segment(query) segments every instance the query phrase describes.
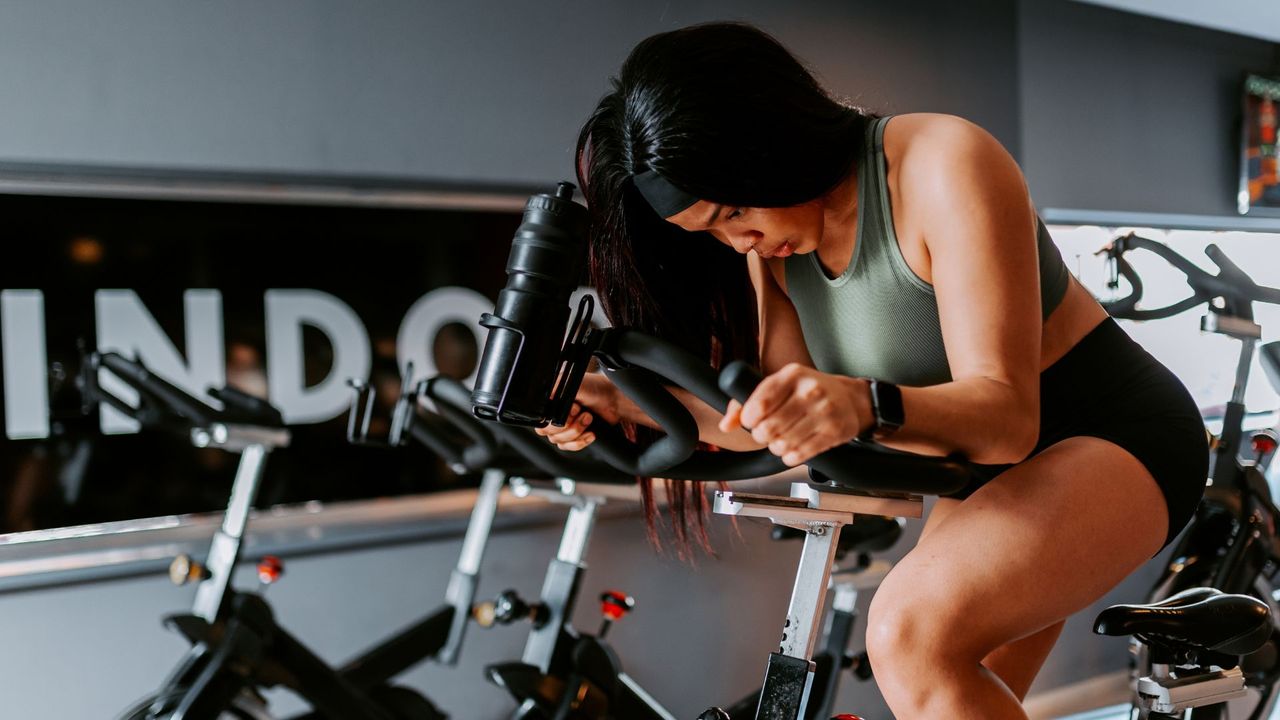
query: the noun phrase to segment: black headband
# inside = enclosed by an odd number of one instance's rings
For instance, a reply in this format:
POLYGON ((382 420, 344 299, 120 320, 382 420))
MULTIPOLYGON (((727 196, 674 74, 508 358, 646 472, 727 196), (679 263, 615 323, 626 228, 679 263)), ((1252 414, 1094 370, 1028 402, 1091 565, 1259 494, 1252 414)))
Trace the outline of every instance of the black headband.
POLYGON ((676 187, 655 171, 651 169, 634 175, 633 179, 638 190, 654 210, 663 218, 668 218, 679 213, 695 204, 699 199, 676 187))

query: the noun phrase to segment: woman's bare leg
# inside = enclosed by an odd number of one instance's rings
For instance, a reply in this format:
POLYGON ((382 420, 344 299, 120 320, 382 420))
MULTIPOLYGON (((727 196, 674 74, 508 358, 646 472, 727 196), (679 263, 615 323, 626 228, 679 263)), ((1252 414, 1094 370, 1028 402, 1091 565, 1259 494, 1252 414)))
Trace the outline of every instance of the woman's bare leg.
MULTIPOLYGON (((881 691, 897 718, 1025 718, 1019 698, 1030 679, 1012 676, 1007 684, 996 672, 1007 666, 1019 646, 1004 650, 1009 644, 1035 637, 1096 600, 1156 552, 1166 536, 1167 518, 1163 496, 1145 468, 1131 454, 1103 439, 1080 437, 1063 441, 1001 475, 944 514, 887 577, 873 599, 868 621, 868 649, 881 691), (983 663, 992 656, 995 672, 983 663)), ((1045 655, 1047 635, 1022 647, 1024 654, 1045 655)))

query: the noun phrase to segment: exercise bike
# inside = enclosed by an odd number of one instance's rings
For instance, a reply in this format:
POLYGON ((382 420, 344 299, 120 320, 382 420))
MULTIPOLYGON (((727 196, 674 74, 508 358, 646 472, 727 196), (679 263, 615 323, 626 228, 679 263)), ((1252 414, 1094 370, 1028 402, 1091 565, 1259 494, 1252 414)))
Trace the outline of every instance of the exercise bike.
MULTIPOLYGON (((279 412, 267 403, 229 388, 208 392, 225 407, 219 411, 149 371, 142 363, 109 352, 87 355, 79 378, 87 401, 106 404, 137 420, 144 428, 186 434, 195 446, 218 448, 241 455, 224 518, 203 563, 182 555, 171 564, 170 576, 177 584, 198 583, 192 612, 166 618, 165 624, 191 642, 191 649, 156 691, 120 715, 128 720, 202 720, 218 718, 271 718, 260 690, 282 685, 304 699, 313 710, 298 717, 382 720, 436 720, 447 717, 420 693, 392 682, 393 677, 428 657, 450 665, 456 660, 475 588, 476 574, 505 476, 486 473, 445 605, 341 667, 333 669, 281 626, 261 594, 235 589, 230 580, 241 555, 244 531, 269 452, 290 441, 279 412), (108 378, 133 390, 135 402, 100 382, 108 378)), ((422 422, 412 435, 458 462, 468 446, 422 422)), ((279 578, 283 568, 276 559, 265 558, 258 571, 264 587, 279 578)))
MULTIPOLYGON (((1237 666, 1245 685, 1260 695, 1249 717, 1256 720, 1269 717, 1277 704, 1276 684, 1280 677, 1280 607, 1276 606, 1274 577, 1280 565, 1279 509, 1275 505, 1263 469, 1276 449, 1276 436, 1270 429, 1253 433, 1246 444, 1242 426, 1245 415, 1244 397, 1254 352, 1263 330, 1254 320, 1253 302, 1280 304, 1280 289, 1259 286, 1215 245, 1209 245, 1204 253, 1217 267, 1217 273, 1206 272, 1165 245, 1132 233, 1115 239, 1103 251, 1111 268, 1109 287, 1116 289, 1122 276, 1131 287, 1128 296, 1101 302, 1113 317, 1140 321, 1165 318, 1205 304, 1209 312, 1201 320, 1201 331, 1223 335, 1241 341, 1232 395, 1226 406, 1221 432, 1212 445, 1209 485, 1198 510, 1172 552, 1170 562, 1148 597, 1152 603, 1173 602, 1176 606, 1208 588, 1252 596, 1267 604, 1276 623, 1262 642, 1236 660, 1226 659, 1237 666), (1142 279, 1124 256, 1133 250, 1145 250, 1160 256, 1184 275, 1192 294, 1165 307, 1139 308, 1144 289, 1142 279)), ((1149 672, 1167 663, 1159 655, 1169 656, 1166 643, 1143 650, 1135 640, 1135 686, 1134 713, 1145 711, 1153 695, 1170 696, 1172 691, 1159 690, 1170 682, 1148 680, 1149 672)), ((1280 393, 1280 341, 1257 347, 1266 375, 1280 393)), ((1166 698, 1159 707, 1193 707, 1166 698)), ((1216 717, 1205 707, 1195 717, 1216 717)))
MULTIPOLYGON (((602 625, 593 636, 569 625, 586 567, 583 561, 600 506, 615 501, 639 502, 634 476, 605 464, 594 452, 566 453, 558 450, 527 429, 493 424, 491 430, 507 447, 543 472, 541 478, 523 477, 512 479, 513 489, 519 494, 534 494, 570 508, 556 555, 550 562, 538 600, 528 602, 514 590, 505 590, 494 601, 477 605, 476 616, 482 626, 530 623, 530 634, 521 660, 490 665, 485 671, 491 681, 508 692, 518 706, 512 718, 530 719, 539 718, 633 718, 656 720, 676 717, 624 671, 615 650, 603 640, 611 626, 634 608, 634 599, 614 589, 600 594, 602 625)), ((868 517, 855 524, 838 540, 837 555, 842 558, 847 554, 856 560, 833 575, 831 585, 836 601, 827 623, 819 664, 818 702, 807 718, 821 718, 834 700, 840 674, 850 670, 863 680, 871 676, 865 654, 849 654, 848 647, 855 622, 857 593, 875 587, 891 566, 883 561, 871 561, 868 553, 891 547, 901 533, 902 524, 894 518, 868 517)), ((442 414, 453 416, 447 409, 469 414, 471 409, 471 392, 453 380, 438 378, 428 382, 425 392, 442 414)), ((752 718, 758 690, 730 708, 732 718, 752 718)))
MULTIPOLYGON (((513 425, 563 424, 589 362, 597 360, 611 380, 668 434, 643 449, 602 427, 592 448, 607 464, 627 474, 676 479, 721 481, 768 475, 785 469, 780 460, 765 450, 746 453, 697 451, 697 426, 688 410, 666 390, 669 385, 679 386, 723 413, 731 397, 743 402, 759 380, 758 372, 735 362, 719 374, 676 345, 625 328, 591 329, 591 299, 583 298, 563 344, 569 294, 575 286, 585 248, 582 232, 586 219, 571 199, 571 187, 563 183, 554 196, 534 196, 526 210, 526 223, 517 233, 507 265, 509 279, 492 312, 482 316, 481 325, 490 329, 471 402, 477 417, 513 425)), ((751 716, 759 720, 798 720, 809 716, 817 674, 815 655, 839 532, 861 514, 920 517, 925 494, 947 494, 970 484, 976 470, 960 458, 924 457, 855 441, 808 460, 812 480, 793 484, 788 497, 724 491, 715 493, 716 513, 764 519, 805 532, 805 539, 778 650, 768 655, 763 686, 751 716)), ((698 717, 705 720, 723 720, 732 716, 721 708, 709 708, 698 717)))

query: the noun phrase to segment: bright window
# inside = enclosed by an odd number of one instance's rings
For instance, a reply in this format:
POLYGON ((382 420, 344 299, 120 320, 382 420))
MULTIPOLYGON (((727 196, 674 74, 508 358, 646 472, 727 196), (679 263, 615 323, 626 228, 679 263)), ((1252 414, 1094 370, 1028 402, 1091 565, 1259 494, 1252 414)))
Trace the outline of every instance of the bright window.
MULTIPOLYGON (((1108 241, 1131 230, 1144 237, 1163 243, 1211 273, 1217 268, 1204 254, 1204 248, 1213 243, 1259 284, 1280 288, 1280 233, 1176 231, 1135 228, 1112 229, 1093 226, 1056 226, 1049 228, 1069 268, 1094 295, 1104 298, 1127 294, 1129 286, 1122 280, 1119 292, 1107 290, 1108 269, 1104 258, 1093 254, 1108 241)), ((1228 337, 1199 331, 1204 305, 1168 319, 1143 322, 1120 321, 1128 333, 1181 378, 1206 415, 1218 415, 1217 409, 1230 399, 1241 343, 1228 337)), ((1144 282, 1143 307, 1160 307, 1187 296, 1190 292, 1183 275, 1155 254, 1139 250, 1126 255, 1144 282)), ((1267 379, 1255 355, 1245 397, 1249 413, 1271 413, 1280 407, 1280 397, 1267 379)), ((1255 321, 1263 326, 1263 342, 1280 339, 1280 306, 1255 303, 1255 321)), ((1254 417, 1246 424, 1250 427, 1274 423, 1274 417, 1254 417)))

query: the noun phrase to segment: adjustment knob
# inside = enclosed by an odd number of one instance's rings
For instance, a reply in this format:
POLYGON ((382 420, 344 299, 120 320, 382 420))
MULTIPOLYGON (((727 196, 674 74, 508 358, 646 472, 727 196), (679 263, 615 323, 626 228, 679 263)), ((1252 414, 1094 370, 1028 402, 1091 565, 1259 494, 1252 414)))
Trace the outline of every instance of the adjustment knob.
POLYGON ((619 620, 632 610, 636 604, 634 598, 620 591, 610 590, 601 594, 600 598, 602 614, 606 620, 611 621, 619 620))
POLYGON ((697 720, 731 720, 729 714, 722 709, 713 707, 705 711, 697 717, 697 720))
POLYGON ((1275 433, 1269 430, 1262 430, 1254 433, 1250 439, 1251 446, 1257 460, 1260 462, 1275 451, 1280 444, 1275 433))
POLYGON ((839 714, 832 717, 831 720, 862 720, 861 716, 857 716, 852 714, 839 714))
POLYGON ((508 590, 499 594, 494 603, 494 618, 497 623, 507 624, 531 615, 531 608, 514 590, 508 590))
POLYGON ((173 584, 181 586, 191 582, 198 582, 210 577, 209 571, 201 564, 194 561, 189 555, 179 554, 171 563, 169 567, 169 577, 173 584))
POLYGON ((270 585, 280 579, 284 571, 284 565, 277 556, 269 555, 263 557, 257 566, 257 574, 260 582, 264 585, 270 585))
POLYGON ((597 637, 602 638, 606 635, 613 622, 620 619, 633 609, 635 605, 635 599, 621 591, 611 590, 601 594, 600 598, 603 621, 597 637))
POLYGON ((477 604, 472 608, 472 617, 483 627, 490 627, 496 624, 508 624, 520 620, 530 619, 537 627, 545 621, 546 609, 541 603, 530 604, 524 601, 515 590, 508 589, 499 594, 494 600, 477 604))

